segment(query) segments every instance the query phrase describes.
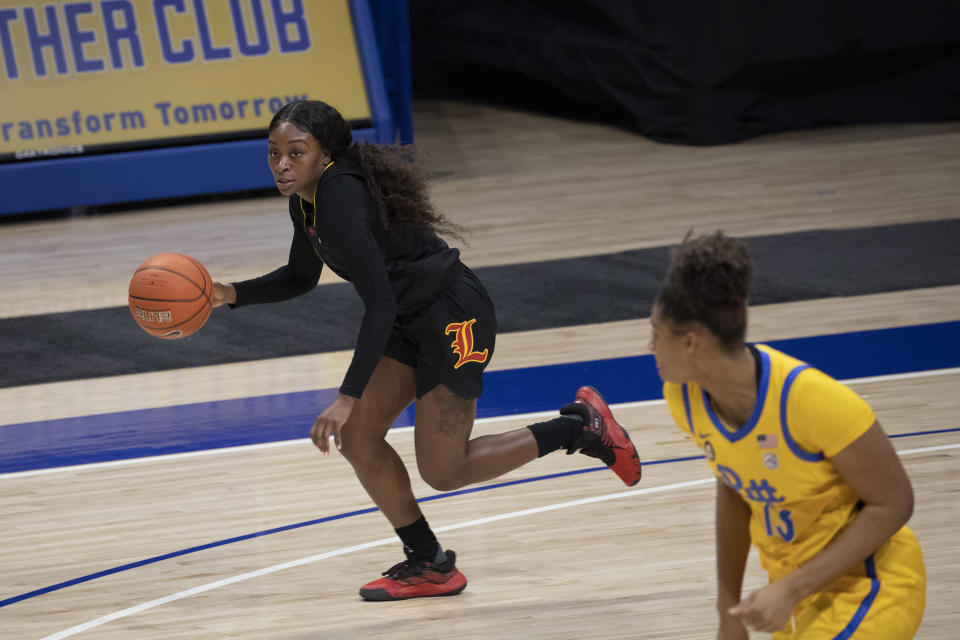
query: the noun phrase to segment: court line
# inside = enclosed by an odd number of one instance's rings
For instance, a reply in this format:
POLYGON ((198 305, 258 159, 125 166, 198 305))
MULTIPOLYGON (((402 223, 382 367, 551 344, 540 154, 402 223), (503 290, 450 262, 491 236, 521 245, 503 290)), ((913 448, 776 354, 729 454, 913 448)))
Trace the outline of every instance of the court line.
MULTIPOLYGON (((59 640, 102 625, 108 622, 133 615, 161 605, 215 589, 273 573, 362 550, 397 542, 398 538, 394 536, 306 557, 223 579, 179 592, 111 613, 43 638, 42 640, 59 640)), ((715 482, 715 478, 708 478, 679 483, 597 496, 495 515, 468 521, 437 527, 433 530, 439 533, 465 528, 567 508, 621 498, 660 492, 706 484, 715 482)))
MULTIPOLYGON (((247 451, 310 443, 310 437, 296 439, 227 447, 187 452, 124 459, 103 462, 64 466, 17 472, 0 473, 0 480, 45 475, 66 472, 74 472, 163 461, 171 461, 204 456, 247 451)), ((548 411, 513 414, 501 416, 494 416, 476 419, 473 424, 490 424, 500 422, 549 418, 558 415, 556 410, 548 411)), ((665 400, 659 399, 608 405, 613 409, 632 408, 648 405, 665 404, 665 400)), ((390 428, 388 435, 394 435, 413 432, 414 426, 390 428)))
MULTIPOLYGON (((0 600, 0 608, 49 593, 111 575, 205 550, 269 535, 366 514, 373 513, 380 510, 375 506, 350 511, 233 537, 163 554, 89 574, 0 600)), ((605 470, 607 466, 599 466, 508 481, 476 487, 471 487, 418 498, 416 502, 421 503, 518 485, 605 470)), ((702 455, 648 461, 643 463, 644 467, 703 459, 702 455)), ((939 434, 960 431, 960 428, 955 428, 900 434, 892 437, 902 437, 939 434)))
MULTIPOLYGON (((162 461, 171 461, 196 457, 257 450, 308 443, 310 438, 296 439, 202 450, 197 451, 131 458, 120 460, 6 473, 0 473, 0 480, 29 477, 59 473, 82 471, 162 461)), ((842 380, 843 384, 862 384, 876 382, 894 381, 956 374, 960 373, 960 367, 866 377, 842 380)), ((474 424, 489 424, 526 419, 537 419, 557 415, 555 410, 479 418, 474 424)), ((610 404, 611 409, 626 409, 665 404, 663 399, 610 404)), ((400 427, 389 430, 390 435, 411 432, 414 427, 400 427)))
MULTIPOLYGON (((97 627, 118 619, 128 617, 159 606, 195 595, 280 571, 363 550, 398 542, 398 538, 394 536, 313 555, 215 581, 153 600, 105 615, 45 637, 40 640, 60 640, 97 627)), ((439 533, 557 510, 623 498, 656 493, 715 483, 716 477, 711 477, 655 487, 619 492, 499 514, 473 520, 436 527, 435 531, 439 533)), ((898 455, 905 455, 960 448, 959 443, 900 451, 898 455)))
MULTIPOLYGON (((380 511, 377 507, 373 506, 332 515, 212 542, 148 558, 97 572, 0 600, 0 608, 31 598, 110 575, 205 550, 269 535, 380 511)), ((599 466, 502 482, 493 484, 467 488, 418 498, 416 502, 421 503, 518 485, 605 470, 607 466, 599 466)), ((644 462, 645 467, 700 459, 704 456, 688 456, 644 462)))

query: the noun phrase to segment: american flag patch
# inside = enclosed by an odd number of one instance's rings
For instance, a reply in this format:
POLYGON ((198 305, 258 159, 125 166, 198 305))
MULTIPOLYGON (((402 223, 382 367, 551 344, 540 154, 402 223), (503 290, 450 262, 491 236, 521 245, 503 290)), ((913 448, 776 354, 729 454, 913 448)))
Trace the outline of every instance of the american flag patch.
POLYGON ((759 434, 757 438, 758 447, 762 449, 767 449, 776 448, 778 445, 778 438, 776 434, 759 434))

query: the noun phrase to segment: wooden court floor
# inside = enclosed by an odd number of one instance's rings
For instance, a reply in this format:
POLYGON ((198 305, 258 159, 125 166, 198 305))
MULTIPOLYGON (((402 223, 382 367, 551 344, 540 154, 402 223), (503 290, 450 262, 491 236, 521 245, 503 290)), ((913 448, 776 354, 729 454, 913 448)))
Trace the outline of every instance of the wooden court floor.
MULTIPOLYGON (((363 603, 355 589, 398 560, 399 546, 340 456, 320 457, 307 440, 0 475, 0 601, 41 591, 0 608, 0 639, 301 639, 410 637, 699 639, 714 637, 713 480, 696 447, 674 426, 662 401, 617 404, 615 408, 647 462, 642 483, 630 490, 589 458, 553 454, 471 491, 443 495, 418 480, 410 430, 398 429, 388 437, 407 463, 427 517, 445 546, 456 550, 470 586, 458 597, 393 603, 363 603)), ((689 229, 756 235, 955 218, 960 208, 960 123, 862 127, 783 134, 723 147, 695 148, 660 145, 612 127, 464 103, 436 101, 414 105, 418 140, 438 178, 433 192, 438 207, 473 230, 463 256, 471 266, 499 265, 673 244, 689 229)), ((123 305, 129 274, 143 258, 161 251, 183 251, 199 258, 224 282, 263 273, 286 260, 290 226, 282 199, 272 197, 0 226, 0 318, 123 305)), ((957 637, 960 563, 952 546, 960 523, 960 431, 960 369, 857 379, 849 384, 868 399, 901 454, 918 499, 911 525, 923 545, 928 573, 928 603, 918 639, 951 640, 957 637)), ((210 367, 0 389, 0 426, 337 387, 351 355, 342 352, 210 367)), ((750 340, 763 341, 960 320, 960 286, 759 306, 752 309, 750 340)), ((649 335, 647 318, 626 321, 501 335, 491 371, 645 354, 649 335)), ((475 434, 499 432, 543 419, 540 414, 495 416, 477 422, 475 434)), ((766 579, 752 555, 745 588, 759 587, 766 579)))

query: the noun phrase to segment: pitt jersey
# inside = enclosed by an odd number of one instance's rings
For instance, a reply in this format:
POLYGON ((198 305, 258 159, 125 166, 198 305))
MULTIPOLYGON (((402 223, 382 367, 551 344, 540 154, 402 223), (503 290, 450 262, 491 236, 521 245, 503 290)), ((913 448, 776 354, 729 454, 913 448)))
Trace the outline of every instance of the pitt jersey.
POLYGON ((737 430, 725 424, 712 408, 707 392, 695 383, 664 385, 664 394, 676 423, 702 448, 715 474, 743 498, 752 510, 750 530, 753 543, 757 545, 764 568, 773 580, 790 573, 825 547, 849 522, 857 510, 858 498, 829 460, 870 428, 876 419, 869 406, 853 391, 812 367, 769 347, 758 345, 760 368, 757 403, 749 421, 737 430))
MULTIPOLYGON (((707 392, 694 383, 664 385, 664 394, 676 423, 703 449, 715 474, 742 497, 751 509, 750 531, 752 542, 758 547, 762 564, 773 582, 798 568, 830 544, 855 516, 860 501, 830 460, 872 426, 876 419, 868 404, 850 389, 808 365, 768 347, 756 345, 759 362, 757 404, 748 422, 737 430, 725 424, 713 410, 707 392)), ((908 527, 904 527, 867 559, 798 604, 789 625, 773 635, 774 640, 799 640, 866 638, 873 640, 902 640, 913 637, 921 621, 925 600, 925 571, 919 544, 908 527)))

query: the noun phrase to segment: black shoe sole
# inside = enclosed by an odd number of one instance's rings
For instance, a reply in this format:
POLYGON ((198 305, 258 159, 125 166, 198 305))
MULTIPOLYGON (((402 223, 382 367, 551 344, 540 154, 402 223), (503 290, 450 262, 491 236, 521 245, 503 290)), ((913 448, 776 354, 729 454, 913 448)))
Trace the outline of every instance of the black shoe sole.
POLYGON ((400 597, 392 596, 386 589, 373 589, 367 590, 361 589, 358 594, 364 599, 370 601, 395 601, 418 598, 429 597, 441 597, 457 595, 463 591, 467 585, 466 583, 458 589, 445 593, 428 595, 400 597))

